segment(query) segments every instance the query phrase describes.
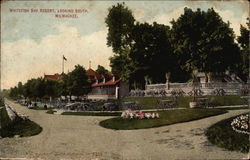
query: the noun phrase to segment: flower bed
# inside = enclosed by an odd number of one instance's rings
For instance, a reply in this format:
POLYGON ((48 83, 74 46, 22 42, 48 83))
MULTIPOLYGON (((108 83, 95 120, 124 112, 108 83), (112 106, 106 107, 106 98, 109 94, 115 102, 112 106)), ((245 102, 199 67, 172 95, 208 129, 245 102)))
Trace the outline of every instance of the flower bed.
POLYGON ((240 133, 246 134, 250 134, 249 127, 249 115, 247 114, 243 114, 239 116, 234 119, 233 120, 231 123, 232 129, 237 132, 240 133))
POLYGON ((122 112, 121 117, 125 119, 152 119, 159 118, 159 114, 157 113, 151 113, 147 112, 145 113, 141 111, 125 110, 127 111, 122 112))

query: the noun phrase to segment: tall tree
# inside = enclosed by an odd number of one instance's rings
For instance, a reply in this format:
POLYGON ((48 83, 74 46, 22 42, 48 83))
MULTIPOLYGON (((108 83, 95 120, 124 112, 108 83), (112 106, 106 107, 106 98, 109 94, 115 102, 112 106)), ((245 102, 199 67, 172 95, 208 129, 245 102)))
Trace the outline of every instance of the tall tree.
POLYGON ((58 96, 59 96, 58 90, 59 82, 57 81, 48 79, 48 80, 43 81, 44 85, 44 94, 45 96, 54 98, 58 96))
POLYGON ((23 86, 22 82, 18 82, 17 88, 18 90, 18 94, 19 96, 23 95, 23 86))
POLYGON ((129 61, 128 53, 130 52, 131 44, 131 32, 134 25, 135 20, 132 14, 131 10, 130 10, 126 7, 124 3, 118 3, 117 5, 113 5, 110 9, 109 7, 109 12, 105 20, 106 23, 108 28, 107 43, 107 45, 112 47, 113 51, 116 54, 112 57, 110 57, 110 65, 112 69, 112 72, 119 73, 120 73, 123 79, 127 79, 127 70, 129 63, 130 59, 129 61))
POLYGON ((245 27, 241 25, 240 30, 241 35, 237 37, 237 40, 240 45, 241 49, 241 63, 239 65, 239 76, 246 82, 249 77, 249 60, 250 62, 249 53, 249 41, 250 25, 250 20, 248 17, 247 22, 247 27, 245 27))
POLYGON ((88 90, 87 90, 82 87, 90 85, 89 81, 88 83, 88 78, 86 74, 86 71, 84 67, 80 65, 76 65, 74 70, 68 73, 67 82, 67 87, 70 95, 80 96, 88 93, 88 90))
POLYGON ((12 98, 18 98, 18 88, 16 86, 12 88, 10 88, 10 91, 9 96, 12 98))
POLYGON ((228 23, 223 22, 222 18, 212 8, 207 10, 206 12, 199 9, 197 11, 193 11, 189 8, 185 8, 183 14, 176 20, 172 20, 172 32, 171 36, 172 42, 174 48, 174 52, 178 57, 179 64, 186 70, 190 72, 193 70, 198 70, 206 73, 210 72, 217 73, 221 73, 228 69, 234 70, 236 65, 239 61, 239 49, 237 45, 234 41, 235 36, 233 31, 230 27, 228 23))
POLYGON ((133 43, 130 55, 129 55, 133 64, 133 67, 131 73, 131 78, 142 83, 143 83, 145 75, 151 77, 154 82, 157 83, 161 82, 165 82, 165 75, 167 72, 171 72, 174 64, 174 57, 169 39, 168 39, 170 32, 170 27, 163 25, 158 24, 154 22, 153 25, 146 23, 141 24, 137 23, 134 28, 132 33, 132 37, 133 43))

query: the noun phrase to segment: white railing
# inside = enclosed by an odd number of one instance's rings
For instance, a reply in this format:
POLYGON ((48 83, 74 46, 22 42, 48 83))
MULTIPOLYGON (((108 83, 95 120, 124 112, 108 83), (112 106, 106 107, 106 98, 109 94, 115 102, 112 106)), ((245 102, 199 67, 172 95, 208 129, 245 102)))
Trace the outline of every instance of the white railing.
MULTIPOLYGON (((201 83, 200 82, 199 87, 204 88, 208 88, 213 89, 217 88, 228 89, 238 89, 248 86, 241 83, 232 83, 220 82, 217 82, 213 83, 201 83)), ((193 86, 192 83, 170 83, 168 84, 150 84, 145 86, 146 90, 153 90, 166 89, 170 89, 187 88, 191 88, 193 86)))
MULTIPOLYGON (((145 86, 145 90, 131 90, 130 92, 130 96, 166 96, 170 95, 171 91, 173 90, 177 90, 181 89, 182 90, 186 93, 190 92, 193 88, 193 84, 191 82, 187 83, 175 83, 155 84, 148 84, 145 86)), ((223 90, 223 93, 224 91, 226 95, 239 95, 243 93, 243 92, 247 92, 248 93, 250 88, 250 84, 249 83, 245 84, 236 82, 231 83, 227 82, 214 82, 212 83, 199 83, 195 85, 197 89, 198 87, 204 94, 205 95, 211 95, 215 94, 219 89, 219 91, 223 90)))

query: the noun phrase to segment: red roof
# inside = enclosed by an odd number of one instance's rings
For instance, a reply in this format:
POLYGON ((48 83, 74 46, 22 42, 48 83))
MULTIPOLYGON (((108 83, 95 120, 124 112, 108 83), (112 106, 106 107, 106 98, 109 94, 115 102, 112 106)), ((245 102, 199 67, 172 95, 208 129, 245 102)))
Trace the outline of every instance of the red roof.
POLYGON ((111 80, 105 83, 102 82, 97 84, 95 83, 90 86, 94 87, 103 86, 115 85, 121 81, 121 79, 119 79, 115 81, 111 80))
POLYGON ((59 80, 60 79, 60 75, 44 75, 45 80, 46 79, 55 80, 59 80))
POLYGON ((90 69, 87 70, 86 73, 87 76, 89 77, 93 76, 92 77, 91 79, 96 77, 98 79, 102 78, 101 77, 101 75, 95 71, 90 68, 90 69))
MULTIPOLYGON (((115 85, 121 81, 121 78, 120 80, 118 75, 114 74, 107 74, 103 75, 98 73, 90 68, 90 70, 89 68, 86 72, 87 77, 88 76, 92 83, 91 87, 105 86, 114 85, 115 85), (97 78, 99 82, 100 83, 95 83, 96 79, 97 78), (114 75, 115 79, 119 79, 117 80, 113 81, 113 77, 114 75), (106 81, 107 80, 104 84, 103 81, 104 77, 106 81)), ((82 87, 85 88, 89 88, 86 86, 82 87)))

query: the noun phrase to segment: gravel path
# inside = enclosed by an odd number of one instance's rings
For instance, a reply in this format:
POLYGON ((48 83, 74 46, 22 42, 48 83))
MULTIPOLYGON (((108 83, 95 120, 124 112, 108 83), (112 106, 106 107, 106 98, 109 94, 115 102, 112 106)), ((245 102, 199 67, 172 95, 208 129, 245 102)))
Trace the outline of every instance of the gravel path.
POLYGON ((190 122, 171 125, 157 128, 136 130, 118 131, 103 128, 98 125, 99 122, 110 117, 75 116, 53 115, 44 113, 46 111, 32 110, 27 109, 27 108, 6 100, 6 102, 10 104, 19 112, 28 115, 30 119, 41 125, 43 127, 43 131, 38 135, 30 137, 18 138, 4 138, 0 139, 0 158, 14 158, 41 159, 61 159, 104 160, 110 160, 159 160, 188 159, 192 160, 197 159, 240 159, 247 158, 249 155, 236 152, 231 152, 214 146, 208 142, 204 134, 205 129, 211 125, 223 119, 245 112, 247 110, 232 110, 225 114, 190 122))

